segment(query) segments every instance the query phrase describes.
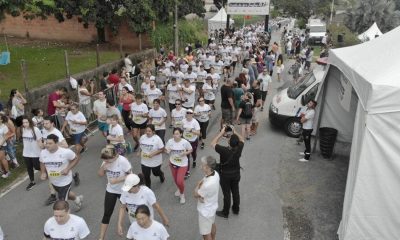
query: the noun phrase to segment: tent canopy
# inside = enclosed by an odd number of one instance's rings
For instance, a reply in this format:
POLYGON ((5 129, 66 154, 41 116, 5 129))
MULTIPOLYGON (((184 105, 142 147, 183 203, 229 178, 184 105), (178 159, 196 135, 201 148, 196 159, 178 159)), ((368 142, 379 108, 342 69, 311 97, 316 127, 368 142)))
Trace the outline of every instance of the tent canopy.
MULTIPOLYGON (((208 32, 209 34, 213 31, 217 29, 217 30, 221 29, 225 29, 226 27, 227 18, 227 14, 224 8, 221 8, 217 14, 208 20, 208 32)), ((231 25, 234 24, 234 20, 230 18, 229 24, 231 25)))
POLYGON ((359 35, 358 34, 358 39, 359 39, 364 42, 367 41, 371 40, 379 36, 383 35, 379 28, 378 27, 375 21, 374 24, 367 30, 363 33, 359 35))
POLYGON ((348 135, 351 142, 351 150, 342 217, 338 233, 340 240, 350 240, 371 239, 388 240, 399 239, 400 233, 400 200, 400 151, 399 144, 400 128, 398 124, 400 120, 400 103, 398 99, 400 95, 400 67, 398 41, 400 37, 400 26, 376 39, 354 46, 331 50, 328 61, 330 65, 324 82, 325 98, 321 105, 321 127, 330 127, 338 129, 338 137, 348 135), (338 97, 343 89, 343 82, 351 84, 351 102, 349 110, 344 110, 338 97))

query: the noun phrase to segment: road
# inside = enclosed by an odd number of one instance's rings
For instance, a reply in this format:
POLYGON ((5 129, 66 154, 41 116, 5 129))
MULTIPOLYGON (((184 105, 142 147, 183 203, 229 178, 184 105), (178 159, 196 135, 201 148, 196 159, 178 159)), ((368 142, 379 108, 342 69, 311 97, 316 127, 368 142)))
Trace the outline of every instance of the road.
MULTIPOLYGON (((271 128, 267 118, 268 112, 268 105, 279 84, 274 80, 272 88, 260 118, 259 132, 250 141, 246 141, 241 160, 243 170, 240 185, 241 198, 240 215, 236 216, 231 214, 228 219, 217 218, 217 240, 243 239, 259 240, 264 239, 279 240, 284 239, 282 204, 278 191, 280 187, 279 172, 280 153, 282 145, 286 137, 282 131, 271 128)), ((43 224, 52 214, 52 208, 43 204, 49 193, 47 183, 39 180, 39 175, 36 175, 38 185, 29 192, 25 191, 27 180, 0 199, 0 224, 9 239, 41 239, 43 235, 43 224)), ((195 185, 203 176, 200 168, 193 169, 191 177, 185 183, 187 203, 182 206, 174 195, 176 188, 164 158, 163 170, 166 174, 166 182, 162 184, 154 176, 152 185, 158 201, 169 218, 171 223, 168 229, 171 239, 182 240, 187 239, 194 240, 201 239, 198 230, 196 202, 191 196, 195 185)), ((88 151, 84 153, 77 168, 81 177, 81 186, 73 187, 73 191, 84 195, 83 209, 77 215, 82 216, 88 223, 91 233, 88 239, 94 239, 98 238, 100 223, 103 212, 103 200, 105 191, 106 179, 97 176, 97 170, 101 163, 99 153, 105 142, 101 135, 97 134, 88 141, 88 151)), ((219 129, 219 115, 216 110, 209 128, 208 145, 219 129)), ((122 239, 116 235, 117 208, 112 217, 107 239, 122 239)), ((132 164, 134 173, 140 171, 139 158, 134 154, 127 156, 132 164)), ((199 157, 207 155, 218 156, 209 145, 203 150, 198 150, 199 157)), ((277 41, 279 35, 275 33, 272 41, 277 41)), ((222 207, 222 191, 219 202, 222 207)), ((170 131, 165 138, 168 139, 171 135, 170 131)))

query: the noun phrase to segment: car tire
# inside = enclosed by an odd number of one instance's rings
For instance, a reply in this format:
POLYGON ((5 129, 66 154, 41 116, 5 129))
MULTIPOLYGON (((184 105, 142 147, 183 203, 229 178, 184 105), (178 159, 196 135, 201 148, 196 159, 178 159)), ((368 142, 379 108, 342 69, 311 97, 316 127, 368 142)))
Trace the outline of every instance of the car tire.
POLYGON ((301 135, 302 125, 299 118, 291 118, 287 120, 284 125, 284 129, 286 133, 289 137, 297 138, 301 135))

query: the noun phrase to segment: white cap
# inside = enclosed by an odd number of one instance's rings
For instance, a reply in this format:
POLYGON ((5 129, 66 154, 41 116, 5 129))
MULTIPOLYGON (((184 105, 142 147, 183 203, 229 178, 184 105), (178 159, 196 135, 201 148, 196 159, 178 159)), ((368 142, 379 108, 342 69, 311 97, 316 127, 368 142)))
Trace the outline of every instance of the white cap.
POLYGON ((140 182, 140 178, 135 174, 128 174, 125 179, 124 184, 121 189, 122 189, 122 191, 128 192, 132 187, 138 185, 140 182))
POLYGON ((155 80, 156 79, 155 76, 150 76, 150 80, 155 80))

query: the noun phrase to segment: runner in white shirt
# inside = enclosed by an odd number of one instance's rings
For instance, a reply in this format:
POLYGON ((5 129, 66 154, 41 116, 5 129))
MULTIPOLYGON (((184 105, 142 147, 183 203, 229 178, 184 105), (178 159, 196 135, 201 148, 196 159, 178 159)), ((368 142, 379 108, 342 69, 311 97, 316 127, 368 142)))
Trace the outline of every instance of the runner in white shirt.
POLYGON ((104 213, 102 219, 100 230, 100 235, 99 239, 103 240, 105 236, 110 220, 114 210, 117 199, 121 197, 122 191, 122 187, 124 183, 126 176, 131 173, 132 166, 128 160, 124 157, 120 155, 116 152, 115 148, 111 147, 106 147, 101 150, 101 158, 103 161, 98 171, 98 175, 101 177, 106 176, 108 182, 106 187, 106 191, 104 201, 104 213))
MULTIPOLYGON (((182 121, 182 129, 184 130, 183 135, 184 138, 189 141, 191 145, 193 150, 191 154, 193 163, 193 168, 197 167, 196 166, 197 150, 198 142, 198 138, 200 135, 200 126, 197 120, 193 118, 193 110, 189 109, 186 112, 186 116, 182 121)), ((190 175, 190 161, 188 165, 188 170, 185 177, 188 178, 190 175)))
POLYGON ((70 209, 69 205, 67 201, 59 200, 54 204, 53 209, 53 214, 55 215, 47 220, 44 226, 44 239, 51 240, 65 239, 78 240, 85 239, 91 233, 84 219, 76 215, 69 213, 70 209))
POLYGON ((169 236, 168 232, 162 224, 152 219, 150 213, 149 207, 145 205, 141 205, 137 207, 135 214, 137 221, 133 222, 129 228, 127 235, 127 239, 132 240, 168 240, 169 236))
POLYGON ((183 79, 184 77, 184 73, 180 72, 178 67, 175 67, 173 72, 171 74, 171 78, 175 78, 178 84, 182 84, 183 79))
POLYGON ((198 101, 199 103, 194 109, 194 115, 200 126, 200 133, 199 140, 201 149, 204 149, 204 142, 206 138, 207 134, 207 129, 209 122, 209 121, 211 114, 211 107, 207 104, 205 104, 205 100, 203 97, 199 97, 198 101))
POLYGON ((140 152, 137 154, 141 156, 141 164, 142 172, 144 176, 145 183, 147 187, 151 188, 151 171, 156 176, 160 178, 161 183, 165 182, 165 177, 163 171, 161 171, 162 157, 162 153, 164 150, 164 145, 160 137, 155 134, 155 128, 153 124, 148 124, 145 130, 145 134, 141 136, 140 141, 139 139, 140 145, 140 152))
POLYGON ((25 161, 26 166, 30 181, 29 185, 26 188, 27 191, 31 190, 36 184, 34 180, 34 169, 40 171, 40 163, 39 161, 40 153, 43 147, 42 138, 42 134, 40 130, 36 127, 34 127, 32 120, 26 117, 22 117, 22 130, 23 148, 23 152, 22 154, 25 161))
POLYGON ((194 84, 194 80, 195 82, 197 78, 197 74, 192 71, 192 67, 189 67, 187 72, 184 76, 184 79, 189 79, 191 84, 194 84))
POLYGON ((162 95, 162 91, 160 89, 156 88, 156 85, 154 80, 151 80, 150 83, 150 88, 146 90, 144 94, 146 98, 146 102, 149 108, 153 108, 153 101, 156 99, 161 99, 163 94, 162 95))
POLYGON ((214 59, 211 55, 210 57, 210 53, 208 52, 206 52, 206 57, 203 61, 205 71, 208 73, 210 72, 211 64, 214 60, 214 59))
POLYGON ((145 79, 143 80, 145 80, 141 85, 141 94, 144 95, 148 88, 149 90, 150 86, 150 79, 149 77, 145 77, 145 79))
POLYGON ((44 180, 48 178, 56 191, 58 200, 66 200, 70 199, 74 201, 78 211, 82 205, 82 201, 83 195, 77 196, 74 192, 70 191, 72 180, 72 173, 71 169, 76 166, 77 162, 77 158, 75 153, 71 150, 67 148, 62 148, 57 145, 58 141, 58 137, 54 134, 50 134, 47 138, 46 143, 46 149, 40 152, 40 157, 41 179, 44 180))
POLYGON ((184 79, 184 83, 182 87, 182 97, 183 107, 188 108, 186 109, 192 108, 194 107, 195 101, 195 97, 196 87, 192 85, 191 84, 189 80, 190 79, 184 79))
POLYGON ((97 93, 98 98, 93 104, 93 111, 94 113, 97 117, 98 127, 101 132, 105 138, 107 135, 108 128, 107 119, 107 101, 105 93, 102 91, 101 91, 97 93))
POLYGON ((214 107, 215 99, 215 94, 216 88, 213 84, 213 80, 211 76, 207 76, 206 81, 207 82, 203 85, 202 90, 204 95, 205 103, 209 105, 215 110, 215 105, 214 107))
POLYGON ((219 59, 221 58, 217 55, 215 58, 215 61, 211 63, 212 67, 214 67, 216 73, 221 74, 222 74, 222 69, 224 65, 223 61, 219 59))
POLYGON ((219 83, 221 76, 220 78, 220 74, 216 73, 214 69, 215 68, 211 68, 210 74, 207 76, 211 76, 213 80, 213 87, 214 85, 216 89, 218 89, 219 83))
POLYGON ((165 122, 167 118, 167 114, 165 110, 164 109, 160 107, 160 101, 159 99, 155 99, 153 103, 154 108, 149 111, 149 116, 150 120, 149 123, 153 124, 155 127, 156 134, 160 137, 164 144, 164 140, 166 129, 166 127, 165 122))
POLYGON ((200 82, 205 80, 207 76, 207 72, 204 70, 204 66, 202 65, 201 64, 199 72, 197 72, 197 81, 199 81, 200 82))
MULTIPOLYGON (((150 212, 150 216, 153 220, 154 214, 153 207, 157 211, 161 218, 165 226, 169 226, 169 221, 164 212, 156 200, 154 192, 149 188, 143 185, 143 181, 138 175, 134 174, 129 174, 126 178, 124 184, 122 188, 123 191, 120 200, 121 204, 119 212, 118 221, 118 233, 122 238, 123 234, 123 223, 125 220, 125 212, 128 212, 129 219, 131 224, 136 221, 135 213, 138 206, 145 205, 149 208, 150 212)), ((142 175, 139 176, 143 177, 142 175)))
POLYGON ((118 120, 119 120, 117 115, 112 115, 108 120, 109 124, 110 122, 108 135, 106 139, 108 140, 110 144, 114 146, 118 154, 123 155, 127 152, 124 145, 125 143, 124 135, 123 130, 121 126, 118 122, 118 120))
POLYGON ((70 111, 68 112, 63 125, 60 132, 64 132, 65 129, 68 123, 69 127, 69 128, 73 142, 75 145, 75 153, 77 154, 78 160, 79 162, 80 158, 80 154, 82 149, 84 149, 87 138, 84 133, 86 128, 87 122, 86 118, 85 117, 82 112, 79 111, 79 107, 77 103, 72 103, 70 109, 70 111))
POLYGON ((176 99, 175 106, 176 108, 172 110, 171 115, 171 124, 172 124, 174 128, 182 128, 182 120, 185 118, 186 114, 186 109, 182 107, 182 101, 178 99, 177 101, 176 99))
POLYGON ((133 139, 136 144, 134 148, 135 152, 139 147, 139 139, 142 134, 143 134, 147 124, 147 119, 149 110, 146 104, 141 101, 143 101, 142 96, 140 93, 135 96, 136 100, 136 101, 131 104, 132 124, 132 133, 133 139))
POLYGON ((216 231, 215 218, 218 205, 219 182, 220 182, 219 174, 214 170, 216 166, 216 162, 215 158, 209 156, 201 158, 202 165, 202 169, 205 175, 205 177, 200 181, 198 183, 194 191, 194 196, 197 200, 197 208, 199 215, 199 230, 204 239, 215 239, 216 231))
POLYGON ((165 148, 165 152, 169 154, 170 167, 171 171, 174 181, 178 188, 176 192, 175 191, 175 196, 180 197, 180 203, 183 204, 185 203, 184 186, 184 181, 185 175, 187 171, 189 162, 187 155, 191 154, 192 150, 192 146, 187 140, 182 138, 183 130, 179 128, 175 128, 173 131, 173 137, 167 143, 165 148))
POLYGON ((172 111, 175 107, 175 101, 179 99, 181 99, 181 87, 177 82, 175 78, 172 78, 171 81, 172 82, 168 84, 167 89, 167 93, 169 106, 170 114, 172 111))

